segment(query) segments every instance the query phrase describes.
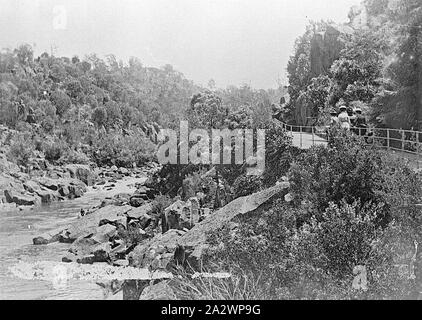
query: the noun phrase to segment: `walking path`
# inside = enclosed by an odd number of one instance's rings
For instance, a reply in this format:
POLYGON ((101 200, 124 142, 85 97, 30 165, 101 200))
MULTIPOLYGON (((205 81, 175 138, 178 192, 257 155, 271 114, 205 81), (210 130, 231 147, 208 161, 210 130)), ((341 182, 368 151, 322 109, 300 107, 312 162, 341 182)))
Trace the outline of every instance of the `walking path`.
MULTIPOLYGON (((327 140, 323 136, 322 132, 315 127, 307 127, 305 128, 315 133, 302 132, 298 132, 292 131, 292 127, 285 125, 286 131, 292 136, 293 140, 293 145, 301 149, 308 149, 315 145, 327 145, 327 140)), ((393 157, 405 159, 408 161, 410 166, 415 169, 418 170, 422 169, 422 154, 413 153, 396 149, 391 149, 384 147, 387 152, 393 157)), ((422 148, 422 143, 419 143, 421 146, 422 148)), ((303 129, 306 127, 302 127, 303 129)))

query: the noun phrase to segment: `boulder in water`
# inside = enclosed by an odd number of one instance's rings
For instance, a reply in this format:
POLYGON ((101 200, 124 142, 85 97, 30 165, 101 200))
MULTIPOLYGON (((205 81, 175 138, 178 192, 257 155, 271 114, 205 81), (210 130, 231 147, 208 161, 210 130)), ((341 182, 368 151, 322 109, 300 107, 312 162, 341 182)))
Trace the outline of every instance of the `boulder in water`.
POLYGON ((12 190, 5 190, 4 192, 7 202, 12 203, 16 203, 17 205, 26 206, 36 205, 40 203, 40 198, 36 196, 27 194, 22 194, 12 190))

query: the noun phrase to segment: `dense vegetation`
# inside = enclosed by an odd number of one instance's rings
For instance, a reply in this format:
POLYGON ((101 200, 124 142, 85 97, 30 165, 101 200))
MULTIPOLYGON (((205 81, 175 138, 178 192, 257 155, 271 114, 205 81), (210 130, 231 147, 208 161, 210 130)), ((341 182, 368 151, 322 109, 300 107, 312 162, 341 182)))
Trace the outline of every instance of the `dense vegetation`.
POLYGON ((283 198, 278 199, 272 207, 262 215, 244 221, 233 231, 230 226, 207 236, 217 249, 209 254, 208 269, 229 271, 235 275, 231 281, 213 280, 207 285, 215 285, 216 289, 212 297, 202 282, 188 282, 206 297, 268 299, 401 299, 418 297, 420 289, 421 277, 420 252, 414 244, 422 241, 421 224, 421 209, 414 205, 422 202, 422 178, 403 164, 390 160, 388 156, 374 149, 368 149, 362 140, 344 133, 335 137, 329 147, 314 147, 293 160, 287 174, 291 185, 289 203, 283 198), (359 274, 359 265, 367 269, 367 287, 357 288, 351 285, 359 274))
MULTIPOLYGON (((364 5, 367 15, 364 26, 354 26, 355 30, 347 26, 333 26, 340 32, 339 36, 329 37, 333 23, 313 23, 304 35, 297 40, 294 54, 289 61, 288 70, 290 84, 289 91, 291 98, 286 115, 293 121, 301 121, 298 115, 299 109, 306 109, 309 117, 324 120, 329 109, 345 103, 353 107, 361 107, 374 124, 406 129, 417 128, 421 129, 422 117, 421 81, 422 77, 421 59, 422 5, 418 0, 411 1, 405 0, 393 1, 365 0, 364 5), (320 34, 325 32, 325 38, 321 39, 320 34), (318 51, 322 45, 322 52, 318 51)), ((351 23, 364 12, 356 12, 352 10, 350 14, 351 23)))
POLYGON ((130 167, 134 164, 140 165, 154 158, 156 147, 148 140, 149 126, 153 125, 155 130, 162 128, 177 128, 180 120, 189 119, 191 127, 211 124, 212 118, 200 119, 202 115, 198 110, 213 111, 214 105, 212 99, 225 111, 224 118, 230 109, 230 114, 239 114, 243 109, 247 109, 258 117, 270 117, 271 103, 277 102, 284 93, 284 89, 276 90, 255 90, 247 86, 208 90, 195 85, 169 65, 159 68, 144 67, 138 59, 132 58, 126 63, 119 61, 111 54, 104 60, 93 54, 82 60, 76 56, 71 58, 54 56, 44 53, 36 58, 30 45, 23 45, 13 50, 3 50, 0 54, 0 123, 23 133, 21 137, 17 138, 10 156, 16 163, 23 164, 37 151, 43 152, 48 160, 53 161, 86 163, 93 160, 98 166, 111 165, 130 167), (193 117, 191 109, 197 105, 197 119, 193 117))
MULTIPOLYGON (((247 86, 216 89, 211 81, 208 89, 198 87, 169 65, 160 69, 144 67, 136 58, 126 64, 111 56, 103 60, 94 55, 84 58, 58 58, 45 53, 36 59, 30 46, 24 45, 12 51, 7 50, 0 53, 0 123, 21 132, 12 141, 8 156, 19 165, 26 166, 32 157, 43 154, 48 161, 60 163, 94 163, 99 166, 115 165, 121 167, 139 166, 154 159, 156 146, 148 137, 149 126, 178 129, 179 120, 188 120, 191 128, 222 129, 266 129, 265 171, 262 176, 247 176, 246 163, 226 165, 166 165, 147 183, 161 194, 153 201, 153 215, 159 219, 166 208, 179 196, 183 201, 203 192, 202 206, 217 210, 235 198, 249 195, 282 181, 290 181, 289 195, 278 199, 261 216, 240 222, 236 229, 225 228, 207 236, 216 249, 208 255, 210 263, 204 267, 214 270, 230 271, 233 275, 230 283, 216 279, 212 282, 214 294, 207 294, 207 285, 187 279, 180 285, 187 298, 322 299, 342 298, 392 299, 414 297, 421 291, 420 284, 422 279, 421 252, 414 243, 422 244, 421 214, 422 192, 422 177, 404 164, 392 160, 382 152, 366 145, 365 140, 342 131, 331 132, 328 147, 317 146, 305 151, 294 148, 291 139, 272 116, 273 108, 286 93, 284 87, 274 90, 254 90, 247 86), (352 282, 365 267, 368 283, 360 288, 352 288, 352 282)), ((399 127, 415 127, 421 119, 421 71, 420 40, 422 9, 420 1, 399 0, 397 7, 386 6, 384 1, 368 0, 364 3, 370 15, 382 23, 371 23, 369 28, 343 34, 344 40, 333 39, 333 51, 322 64, 315 65, 315 53, 312 49, 316 34, 328 30, 330 23, 314 23, 296 43, 295 52, 288 65, 290 102, 287 106, 287 115, 294 121, 297 104, 303 105, 310 110, 312 116, 323 120, 327 109, 342 103, 363 107, 374 120, 381 117, 389 124, 399 127)), ((134 233, 126 236, 134 246, 145 238, 134 233)))

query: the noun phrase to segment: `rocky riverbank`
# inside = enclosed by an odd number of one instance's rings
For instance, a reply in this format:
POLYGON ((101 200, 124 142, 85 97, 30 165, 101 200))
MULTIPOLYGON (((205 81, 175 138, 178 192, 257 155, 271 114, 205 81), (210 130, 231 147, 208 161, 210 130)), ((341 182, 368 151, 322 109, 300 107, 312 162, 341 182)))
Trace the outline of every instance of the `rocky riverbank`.
MULTIPOLYGON (((16 210, 29 210, 37 205, 48 204, 57 201, 79 198, 87 191, 87 187, 112 189, 117 180, 130 176, 137 177, 144 175, 145 168, 133 169, 119 168, 115 166, 100 168, 93 164, 79 164, 67 163, 54 164, 48 161, 42 152, 35 151, 31 157, 29 157, 25 164, 20 166, 10 160, 11 141, 20 134, 18 131, 0 125, 0 212, 16 210)), ((146 166, 146 170, 153 168, 155 165, 146 166)))
MULTIPOLYGON (((72 243, 68 254, 62 258, 62 262, 84 264, 107 263, 112 266, 145 269, 151 272, 174 272, 174 266, 188 266, 200 272, 202 259, 212 247, 207 242, 207 234, 229 224, 234 230, 242 219, 258 218, 272 202, 275 197, 279 198, 288 192, 289 184, 286 182, 250 196, 239 198, 213 213, 200 205, 196 196, 185 202, 175 199, 171 205, 160 215, 157 210, 157 199, 146 178, 145 182, 137 185, 137 190, 132 194, 118 194, 92 209, 86 214, 67 226, 33 238, 34 245, 47 245, 55 242, 72 243)), ((124 299, 166 299, 173 295, 167 280, 153 282, 145 280, 129 280, 119 283, 124 299)))

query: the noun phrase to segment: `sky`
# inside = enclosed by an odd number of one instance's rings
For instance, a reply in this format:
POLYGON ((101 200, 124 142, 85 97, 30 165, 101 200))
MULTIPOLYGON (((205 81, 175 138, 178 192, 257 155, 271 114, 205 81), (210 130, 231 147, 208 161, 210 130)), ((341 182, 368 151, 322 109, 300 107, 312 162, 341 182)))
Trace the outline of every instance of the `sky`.
POLYGON ((347 16, 351 6, 359 4, 361 0, 0 0, 0 48, 14 48, 23 43, 32 44, 37 55, 43 52, 54 52, 56 56, 78 56, 83 57, 87 54, 95 53, 102 57, 108 54, 112 54, 126 62, 131 56, 139 58, 145 66, 159 67, 169 63, 188 78, 201 85, 206 85, 210 79, 215 80, 217 87, 223 88, 229 85, 248 84, 255 88, 276 88, 280 80, 282 84, 287 84, 286 68, 288 60, 293 52, 294 40, 304 32, 309 20, 329 19, 338 22, 348 22, 347 16))

